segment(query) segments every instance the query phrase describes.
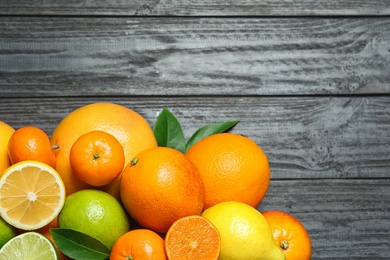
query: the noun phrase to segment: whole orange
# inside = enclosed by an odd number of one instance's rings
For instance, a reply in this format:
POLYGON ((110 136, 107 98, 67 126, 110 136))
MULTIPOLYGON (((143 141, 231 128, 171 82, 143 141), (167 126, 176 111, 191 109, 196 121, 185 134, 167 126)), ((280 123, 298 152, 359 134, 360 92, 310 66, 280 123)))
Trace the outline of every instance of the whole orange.
POLYGON ((259 204, 265 195, 270 183, 270 169, 267 157, 261 148, 251 139, 237 134, 229 133, 221 133, 209 136, 202 139, 193 145, 186 153, 198 168, 204 181, 205 187, 205 209, 224 201, 237 201, 245 203, 255 207, 259 204))
POLYGON ((79 137, 73 145, 70 152, 70 163, 73 171, 76 176, 83 181, 93 186, 101 186, 109 184, 117 178, 123 170, 125 159, 124 151, 122 146, 114 136, 104 131, 91 131, 79 137))
POLYGON ((33 126, 25 126, 18 129, 14 132, 9 140, 8 147, 8 153, 12 164, 27 160, 32 160, 39 161, 43 163, 47 164, 54 168, 56 163, 56 159, 48 135, 41 129, 37 127, 33 126))
POLYGON ((0 174, 12 164, 9 157, 8 152, 8 143, 11 136, 14 133, 15 129, 6 123, 2 121, 0 121, 0 174))
POLYGON ((167 232, 169 228, 177 219, 190 215, 199 215, 203 209, 204 201, 204 184, 197 168, 184 154, 174 149, 165 147, 156 147, 141 152, 135 156, 130 164, 126 166, 122 174, 120 190, 122 201, 129 214, 135 220, 142 226, 159 233, 163 233, 167 232))
POLYGON ((163 238, 156 233, 148 229, 135 229, 126 233, 118 238, 113 247, 110 254, 110 260, 126 260, 130 259, 137 260, 165 260, 167 259, 164 246, 164 242, 163 238))
MULTIPOLYGON (((104 131, 112 135, 122 144, 125 155, 125 166, 139 152, 149 148, 156 147, 157 143, 152 130, 145 118, 133 110, 121 105, 112 103, 103 102, 101 103, 94 103, 83 106, 71 112, 57 125, 50 138, 52 145, 57 145, 60 147, 55 150, 57 162, 55 167, 61 176, 65 184, 68 195, 76 191, 90 187, 90 186, 79 179, 73 174, 69 159, 71 147, 80 136, 88 132, 95 130, 99 130, 104 131)), ((119 192, 120 176, 114 182, 101 188, 115 196, 118 200, 120 197, 119 192)))
POLYGON ((271 210, 262 212, 263 216, 265 217, 271 228, 276 245, 280 247, 285 255, 287 260, 293 260, 297 259, 302 260, 310 260, 311 258, 312 250, 311 241, 308 233, 306 229, 300 221, 296 218, 290 214, 282 211, 275 210, 271 210))

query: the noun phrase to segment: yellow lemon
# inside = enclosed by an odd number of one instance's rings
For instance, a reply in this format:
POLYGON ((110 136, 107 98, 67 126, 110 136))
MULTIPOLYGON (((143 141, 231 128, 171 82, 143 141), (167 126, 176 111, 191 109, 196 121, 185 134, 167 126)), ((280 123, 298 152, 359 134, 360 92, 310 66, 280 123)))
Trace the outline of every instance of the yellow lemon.
POLYGON ((0 122, 0 176, 4 170, 8 168, 11 164, 8 154, 8 143, 11 136, 15 130, 9 125, 1 121, 0 122))
POLYGON ((201 215, 210 220, 216 227, 220 233, 221 241, 221 247, 219 260, 285 260, 284 254, 275 244, 270 226, 262 214, 254 208, 245 203, 229 201, 230 202, 222 202, 207 209, 201 215))

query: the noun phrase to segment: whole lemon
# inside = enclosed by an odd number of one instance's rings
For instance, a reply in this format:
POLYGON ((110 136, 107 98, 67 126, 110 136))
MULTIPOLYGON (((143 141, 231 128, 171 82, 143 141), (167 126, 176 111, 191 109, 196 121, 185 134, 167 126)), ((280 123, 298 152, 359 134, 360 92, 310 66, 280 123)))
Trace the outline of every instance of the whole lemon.
POLYGON ((15 228, 9 224, 4 220, 0 216, 0 248, 7 242, 18 234, 15 228))
POLYGON ((72 229, 86 234, 100 241, 109 249, 111 249, 116 240, 122 235, 130 230, 130 220, 125 210, 115 197, 103 191, 90 189, 85 189, 71 194, 66 198, 64 206, 58 217, 58 227, 72 229))
POLYGON ((8 153, 8 143, 10 138, 15 131, 15 129, 9 125, 4 122, 0 121, 0 176, 4 170, 11 166, 11 162, 8 153))
POLYGON ((219 260, 285 260, 284 254, 275 244, 270 226, 262 214, 253 207, 245 203, 229 201, 230 202, 222 202, 207 209, 201 215, 210 220, 216 227, 220 233, 221 241, 221 247, 219 260))

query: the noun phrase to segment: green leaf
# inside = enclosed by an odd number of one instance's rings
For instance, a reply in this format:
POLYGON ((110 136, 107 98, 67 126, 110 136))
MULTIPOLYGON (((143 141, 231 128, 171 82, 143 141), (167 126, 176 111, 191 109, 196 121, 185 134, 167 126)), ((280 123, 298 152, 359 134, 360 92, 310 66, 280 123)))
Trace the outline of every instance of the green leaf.
POLYGON ((109 259, 110 253, 109 249, 103 244, 99 241, 93 238, 88 235, 74 230, 62 228, 51 228, 50 232, 54 240, 60 251, 71 258, 77 260, 102 260, 109 259))
POLYGON ((185 148, 185 152, 194 144, 204 138, 211 135, 224 132, 228 130, 234 126, 240 121, 236 120, 235 121, 231 121, 225 122, 215 123, 204 126, 198 129, 190 138, 187 143, 185 148))
POLYGON ((164 108, 163 109, 157 118, 156 122, 154 126, 153 131, 157 141, 158 145, 164 147, 168 147, 184 152, 185 146, 185 139, 180 123, 168 109, 164 108))

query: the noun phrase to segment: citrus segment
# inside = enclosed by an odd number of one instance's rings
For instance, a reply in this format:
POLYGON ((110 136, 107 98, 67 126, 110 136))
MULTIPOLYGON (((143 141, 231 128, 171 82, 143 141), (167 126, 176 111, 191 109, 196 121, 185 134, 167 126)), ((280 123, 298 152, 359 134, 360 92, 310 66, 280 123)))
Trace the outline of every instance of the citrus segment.
POLYGON ((259 204, 265 195, 270 183, 270 168, 267 157, 261 148, 251 139, 237 134, 229 133, 222 133, 209 136, 194 144, 186 153, 198 168, 201 174, 205 184, 205 209, 224 201, 237 201, 245 203, 255 207, 259 204))
POLYGON ((19 235, 10 240, 1 248, 0 253, 0 259, 14 260, 27 259, 52 260, 58 260, 59 258, 58 254, 53 243, 49 239, 42 235, 38 233, 34 232, 28 232, 19 235))
POLYGON ((218 258, 221 244, 219 232, 211 222, 205 218, 197 215, 184 217, 174 222, 172 226, 169 229, 165 237, 165 244, 167 255, 170 260, 180 260, 184 259, 193 260, 201 259, 206 260, 217 260, 218 258))
POLYGON ((165 253, 164 242, 163 238, 156 233, 150 230, 146 229, 135 229, 126 233, 119 238, 115 243, 111 251, 110 256, 110 260, 127 260, 131 259, 138 260, 136 259, 149 260, 166 260, 167 258, 165 253))
POLYGON ((0 214, 3 219, 12 225, 20 229, 31 230, 40 228, 51 222, 60 212, 65 202, 65 187, 58 173, 51 166, 35 161, 23 161, 9 167, 0 178, 0 214))
POLYGON ((123 148, 120 142, 112 135, 103 131, 91 131, 79 137, 73 145, 70 152, 70 163, 75 175, 81 180, 93 186, 101 186, 109 184, 119 176, 123 169, 125 161, 125 156, 123 148))

